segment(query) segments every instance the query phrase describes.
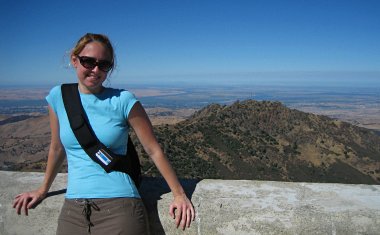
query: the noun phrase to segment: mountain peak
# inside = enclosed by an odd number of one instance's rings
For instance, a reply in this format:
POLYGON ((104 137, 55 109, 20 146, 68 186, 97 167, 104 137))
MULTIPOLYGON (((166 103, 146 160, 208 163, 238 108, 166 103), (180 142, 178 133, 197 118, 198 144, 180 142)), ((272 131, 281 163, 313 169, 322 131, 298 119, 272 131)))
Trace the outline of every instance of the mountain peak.
POLYGON ((323 116, 302 112, 298 110, 288 108, 279 102, 246 100, 235 102, 229 105, 212 104, 198 111, 190 118, 180 123, 170 126, 160 126, 155 129, 159 139, 167 154, 176 167, 182 177, 218 178, 229 179, 253 179, 320 182, 369 183, 380 183, 380 137, 366 129, 357 127, 347 123, 323 116))

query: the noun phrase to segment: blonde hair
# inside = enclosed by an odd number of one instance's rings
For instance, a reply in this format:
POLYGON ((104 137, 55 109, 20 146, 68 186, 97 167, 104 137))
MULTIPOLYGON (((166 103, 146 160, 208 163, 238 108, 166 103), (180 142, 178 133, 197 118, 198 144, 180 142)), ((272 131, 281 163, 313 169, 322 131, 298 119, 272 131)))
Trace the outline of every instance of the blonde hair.
POLYGON ((111 57, 112 66, 110 71, 109 71, 111 74, 115 66, 115 55, 113 47, 109 39, 106 35, 100 34, 87 33, 79 39, 76 45, 71 51, 71 56, 78 56, 80 53, 88 43, 95 42, 99 42, 105 46, 105 47, 108 51, 111 57))

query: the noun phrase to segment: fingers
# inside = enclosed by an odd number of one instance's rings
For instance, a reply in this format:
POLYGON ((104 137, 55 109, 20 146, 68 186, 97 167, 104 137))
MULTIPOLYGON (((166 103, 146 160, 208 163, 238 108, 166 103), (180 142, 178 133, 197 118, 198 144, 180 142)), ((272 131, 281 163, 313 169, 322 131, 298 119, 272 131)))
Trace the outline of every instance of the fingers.
POLYGON ((185 229, 187 222, 187 217, 186 219, 187 215, 187 207, 185 206, 182 207, 181 220, 181 226, 183 230, 185 229))
POLYGON ((171 204, 170 203, 169 213, 172 218, 175 219, 175 223, 177 228, 180 227, 184 230, 186 227, 190 227, 191 222, 195 220, 195 211, 193 206, 190 200, 185 196, 177 196, 177 198, 176 196, 171 204))
POLYGON ((187 209, 186 218, 186 225, 189 229, 190 225, 192 216, 191 215, 191 210, 187 209))
POLYGON ((16 212, 19 216, 21 213, 21 211, 23 203, 23 199, 20 199, 20 198, 16 200, 13 206, 16 210, 16 212))
POLYGON ((183 229, 185 229, 185 227, 189 228, 191 223, 191 222, 195 220, 195 214, 194 210, 192 206, 189 207, 188 206, 182 214, 183 216, 181 226, 182 224, 183 229))
POLYGON ((23 211, 25 215, 28 216, 28 210, 31 209, 38 200, 38 197, 32 195, 28 193, 21 193, 23 194, 16 195, 14 200, 13 203, 13 208, 17 209, 16 210, 16 212, 19 216, 23 211))
POLYGON ((24 213, 27 217, 28 215, 28 208, 27 204, 28 206, 28 201, 29 199, 28 198, 24 198, 23 200, 23 204, 22 207, 24 211, 24 213))
POLYGON ((17 201, 16 204, 12 205, 14 206, 12 207, 16 209, 16 212, 19 216, 20 214, 19 205, 17 201))
POLYGON ((22 210, 27 217, 28 214, 28 205, 27 207, 29 199, 29 198, 25 196, 24 197, 20 197, 18 200, 17 204, 16 205, 16 210, 17 214, 21 215, 22 210))
POLYGON ((27 208, 29 209, 33 208, 34 204, 36 203, 38 199, 36 198, 32 198, 32 200, 28 203, 27 208))
POLYGON ((173 204, 171 204, 169 210, 169 214, 174 220, 175 218, 175 212, 174 214, 175 208, 173 204))
POLYGON ((178 214, 177 214, 175 219, 176 227, 178 228, 182 220, 182 216, 183 214, 181 210, 177 210, 178 214))
POLYGON ((195 219, 195 211, 193 206, 191 205, 190 209, 191 215, 191 221, 194 221, 195 219))
MULTIPOLYGON (((191 222, 195 220, 195 215, 193 207, 183 207, 183 209, 181 215, 181 219, 180 226, 181 226, 184 231, 186 227, 189 228, 191 223, 191 222)), ((177 226, 178 228, 178 223, 177 226)))
POLYGON ((13 201, 13 208, 17 208, 16 207, 18 204, 20 200, 20 198, 22 194, 17 194, 19 195, 16 195, 13 201))
POLYGON ((180 227, 184 230, 187 226, 189 229, 191 222, 195 220, 195 213, 194 208, 190 205, 184 204, 186 205, 181 205, 179 206, 175 205, 171 205, 169 211, 170 216, 174 219, 175 219, 175 223, 177 228, 180 227))
POLYGON ((175 219, 175 223, 177 228, 178 228, 180 224, 183 219, 182 216, 183 214, 181 210, 176 208, 178 207, 177 206, 172 204, 170 207, 169 213, 172 218, 175 219))
POLYGON ((16 206, 18 202, 19 201, 15 198, 12 205, 14 209, 15 207, 16 209, 16 206))

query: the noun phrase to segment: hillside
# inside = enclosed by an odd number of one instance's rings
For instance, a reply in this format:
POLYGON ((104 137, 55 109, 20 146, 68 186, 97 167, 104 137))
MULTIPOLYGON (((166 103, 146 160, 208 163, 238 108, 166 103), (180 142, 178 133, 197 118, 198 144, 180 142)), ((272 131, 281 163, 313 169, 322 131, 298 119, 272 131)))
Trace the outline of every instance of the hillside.
POLYGON ((46 164, 47 156, 50 140, 50 129, 48 116, 29 116, 24 115, 17 117, 11 117, 3 120, 0 124, 0 169, 3 170, 37 171, 44 171, 46 164))
MULTIPOLYGON (((242 102, 237 102, 228 106, 215 104, 206 107, 196 112, 189 118, 176 124, 155 126, 155 132, 159 141, 180 177, 186 178, 258 179, 263 180, 357 183, 380 184, 380 137, 369 130, 323 116, 311 114, 288 108, 277 102, 260 102, 249 100, 242 102)), ((49 134, 48 118, 44 117, 37 117, 1 125, 0 168, 10 170, 35 170, 40 171, 44 168, 48 148, 49 134)), ((157 175, 157 171, 152 163, 142 151, 141 145, 137 144, 137 148, 140 153, 144 174, 150 176, 157 175)))
MULTIPOLYGON (((369 130, 323 116, 306 113, 290 109, 277 102, 259 102, 250 100, 242 102, 237 102, 229 106, 211 105, 197 112, 190 118, 175 125, 162 125, 154 128, 160 143, 181 177, 188 177, 234 179, 251 179, 293 181, 359 183, 380 184, 380 137, 369 130)), ((151 173, 146 164, 144 169, 151 173)))

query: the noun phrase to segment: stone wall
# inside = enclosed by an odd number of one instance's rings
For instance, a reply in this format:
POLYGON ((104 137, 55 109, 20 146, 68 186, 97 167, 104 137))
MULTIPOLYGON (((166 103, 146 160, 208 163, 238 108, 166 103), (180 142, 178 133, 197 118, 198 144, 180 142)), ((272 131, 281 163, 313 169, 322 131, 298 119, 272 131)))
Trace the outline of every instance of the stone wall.
MULTIPOLYGON (((169 204, 172 197, 166 184, 162 179, 152 178, 144 178, 141 188, 141 193, 149 212, 152 234, 248 234, 380 234, 380 185, 354 185, 280 182, 233 180, 182 180, 185 190, 191 198, 197 212, 197 216, 190 229, 184 231, 175 228, 174 221, 168 215, 169 204)), ((0 235, 8 235, 55 234, 56 222, 64 197, 64 192, 66 185, 66 174, 59 174, 51 189, 49 196, 26 216, 18 216, 12 206, 13 197, 20 192, 34 189, 43 181, 43 173, 10 172, 0 171, 0 235)))

